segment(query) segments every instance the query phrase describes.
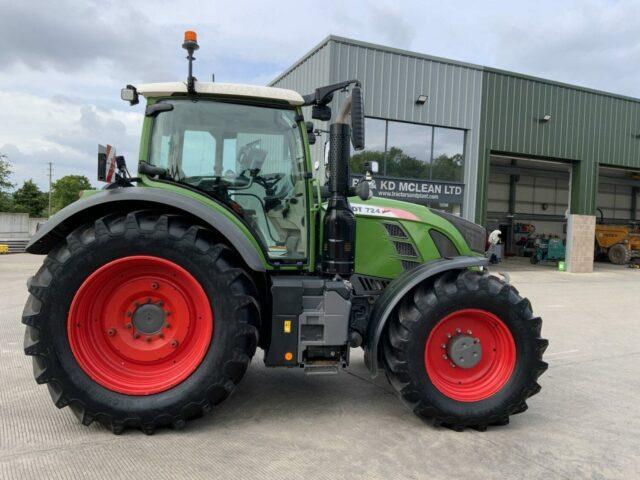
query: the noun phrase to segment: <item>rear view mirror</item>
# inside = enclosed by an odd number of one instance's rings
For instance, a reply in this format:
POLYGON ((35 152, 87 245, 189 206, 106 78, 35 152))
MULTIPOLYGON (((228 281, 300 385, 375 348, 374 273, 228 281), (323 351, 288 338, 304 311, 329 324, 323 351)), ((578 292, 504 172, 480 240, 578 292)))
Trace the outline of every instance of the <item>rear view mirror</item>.
POLYGON ((364 109, 361 87, 357 85, 351 89, 351 131, 352 143, 355 150, 362 150, 365 145, 365 132, 364 109))
POLYGON ((355 193, 360 199, 364 201, 368 200, 372 198, 373 194, 370 187, 369 181, 365 180, 361 180, 358 184, 355 189, 355 193))

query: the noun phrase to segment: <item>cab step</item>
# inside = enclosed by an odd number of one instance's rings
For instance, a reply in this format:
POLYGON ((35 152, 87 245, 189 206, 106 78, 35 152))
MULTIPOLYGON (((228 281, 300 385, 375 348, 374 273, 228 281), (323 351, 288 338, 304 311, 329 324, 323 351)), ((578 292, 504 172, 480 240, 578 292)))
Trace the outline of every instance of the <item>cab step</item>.
POLYGON ((331 364, 306 364, 304 367, 304 373, 308 375, 334 375, 338 373, 339 369, 339 366, 336 362, 331 364))

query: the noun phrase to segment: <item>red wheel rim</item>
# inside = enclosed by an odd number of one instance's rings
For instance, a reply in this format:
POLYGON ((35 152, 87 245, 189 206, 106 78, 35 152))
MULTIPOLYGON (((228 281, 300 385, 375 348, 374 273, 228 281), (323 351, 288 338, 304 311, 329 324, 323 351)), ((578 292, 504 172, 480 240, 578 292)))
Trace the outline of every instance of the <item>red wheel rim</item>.
POLYGON ((208 350, 213 332, 213 313, 206 293, 196 279, 182 267, 165 259, 149 256, 130 256, 111 261, 94 272, 83 282, 72 301, 68 317, 68 338, 73 355, 84 372, 101 386, 113 391, 130 395, 150 395, 170 389, 183 381, 196 370, 208 350))
POLYGON ((472 402, 483 400, 497 393, 508 381, 515 367, 516 359, 516 349, 513 337, 505 323, 492 313, 477 309, 464 309, 452 313, 439 321, 430 333, 426 342, 424 357, 426 372, 433 385, 443 394, 457 401, 472 402), (481 357, 477 364, 470 368, 463 368, 453 362, 448 348, 457 335, 462 335, 481 345, 481 357))

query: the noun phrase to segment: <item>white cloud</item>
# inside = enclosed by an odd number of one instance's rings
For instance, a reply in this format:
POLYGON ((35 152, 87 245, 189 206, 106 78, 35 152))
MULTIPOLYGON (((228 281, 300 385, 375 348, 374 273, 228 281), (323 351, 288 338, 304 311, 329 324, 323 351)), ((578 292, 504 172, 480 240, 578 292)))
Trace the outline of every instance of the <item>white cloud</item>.
POLYGON ((0 151, 7 155, 12 163, 14 172, 13 181, 19 183, 28 178, 33 178, 43 188, 47 187, 47 162, 54 162, 55 177, 71 174, 83 174, 88 176, 90 180, 95 181, 97 143, 111 143, 134 164, 137 158, 138 138, 143 116, 135 112, 128 112, 58 99, 50 99, 33 94, 0 92, 0 124, 8 126, 0 136, 0 151))

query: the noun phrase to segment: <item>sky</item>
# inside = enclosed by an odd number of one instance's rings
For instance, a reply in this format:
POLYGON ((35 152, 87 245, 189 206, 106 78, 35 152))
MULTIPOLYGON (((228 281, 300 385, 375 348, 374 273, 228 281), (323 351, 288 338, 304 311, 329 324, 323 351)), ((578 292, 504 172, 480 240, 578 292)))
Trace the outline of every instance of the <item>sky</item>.
POLYGON ((181 45, 184 29, 196 30, 200 47, 194 69, 200 80, 209 80, 213 72, 217 81, 265 85, 329 34, 500 68, 640 98, 640 36, 638 29, 640 2, 627 0, 505 1, 333 1, 199 1, 31 0, 27 2, 0 0, 0 153, 7 155, 14 168, 12 181, 18 185, 30 177, 46 191, 48 182, 48 162, 53 162, 53 179, 70 174, 84 174, 95 184, 97 143, 116 145, 119 154, 124 154, 130 165, 136 164, 143 105, 132 107, 119 99, 120 88, 130 83, 183 80, 186 75, 186 63, 181 45))

